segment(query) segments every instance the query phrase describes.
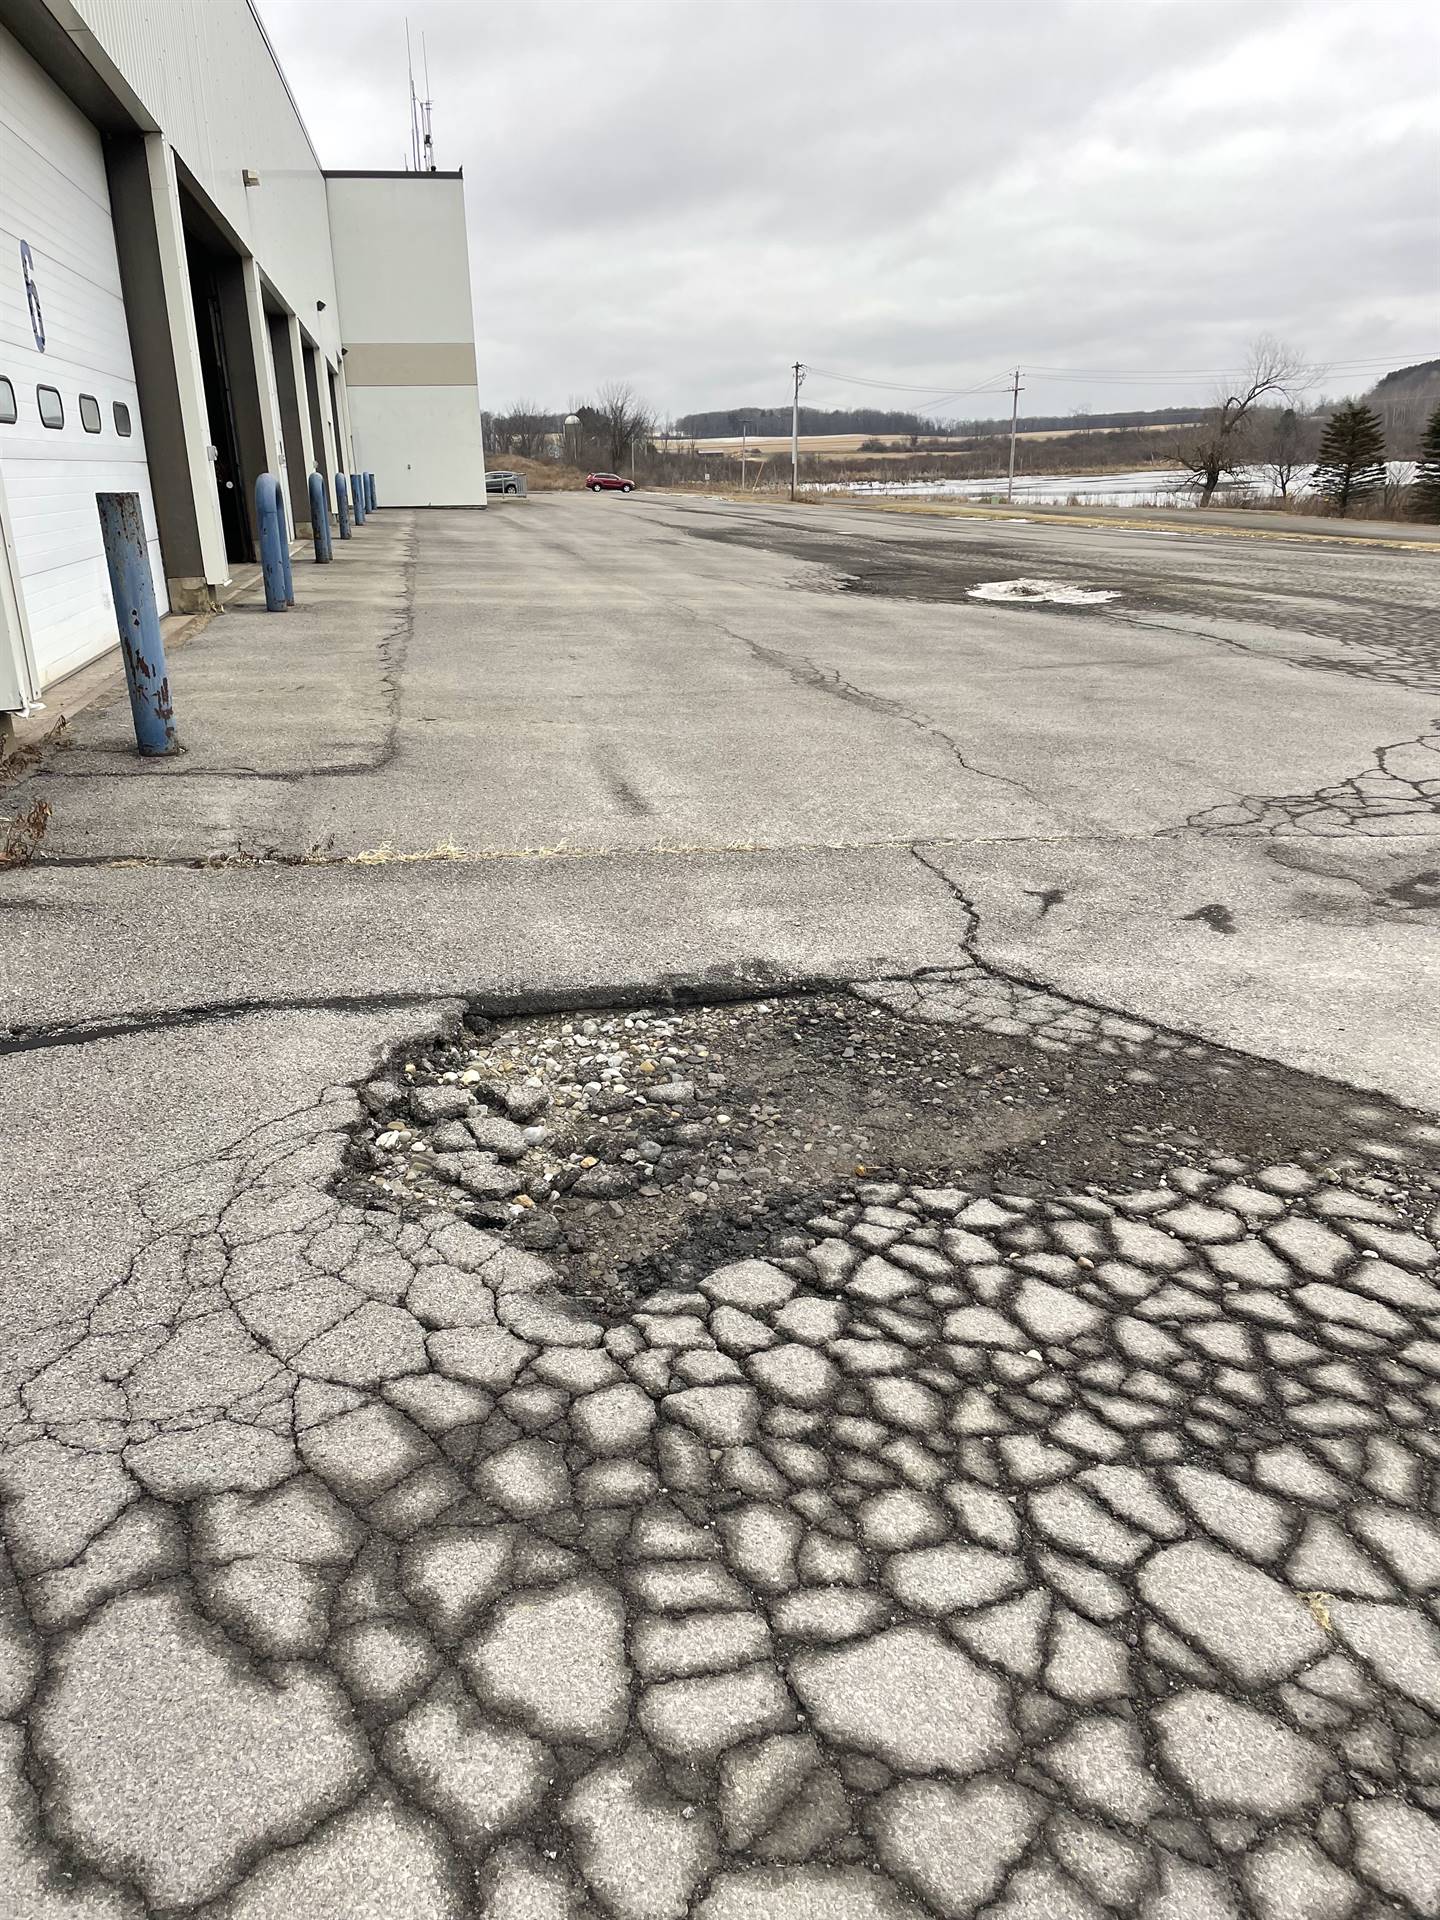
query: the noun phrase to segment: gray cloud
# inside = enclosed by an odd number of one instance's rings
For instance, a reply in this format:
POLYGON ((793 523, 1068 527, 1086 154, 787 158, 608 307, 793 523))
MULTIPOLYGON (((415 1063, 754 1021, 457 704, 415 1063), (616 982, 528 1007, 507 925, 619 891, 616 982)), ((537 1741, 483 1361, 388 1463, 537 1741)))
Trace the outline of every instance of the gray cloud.
MULTIPOLYGON (((613 377, 629 378, 661 411, 782 401, 791 359, 944 392, 1020 363, 1029 407, 1161 405, 1203 394, 1209 382, 1184 370, 1234 367, 1257 331, 1273 331, 1334 368, 1328 390, 1361 389, 1371 376, 1348 363, 1440 351, 1440 149, 1434 108, 1440 17, 1426 0, 1077 0, 1027 0, 1004 10, 942 0, 535 0, 509 8, 460 0, 414 0, 412 27, 427 37, 439 163, 466 168, 483 400, 499 408, 522 392, 556 405, 613 377), (1095 379, 1042 368, 1177 374, 1175 379, 1095 379)), ((326 165, 400 166, 407 142, 403 15, 389 0, 347 0, 344 34, 308 0, 263 0, 264 17, 326 165)), ((814 376, 806 401, 851 405, 864 393, 814 376)), ((1000 410, 983 397, 939 410, 1000 410)))

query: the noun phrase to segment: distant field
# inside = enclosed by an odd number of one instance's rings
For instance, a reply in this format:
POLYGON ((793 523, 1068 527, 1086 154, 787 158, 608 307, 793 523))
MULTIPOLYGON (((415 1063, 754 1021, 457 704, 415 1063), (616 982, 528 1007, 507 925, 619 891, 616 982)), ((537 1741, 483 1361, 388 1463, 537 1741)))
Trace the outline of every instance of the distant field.
MULTIPOLYGON (((878 438, 888 444, 900 437, 892 434, 854 434, 800 435, 799 446, 802 452, 823 458, 849 456, 858 453, 866 440, 878 438)), ((1041 442, 1082 434, 1099 438, 1126 433, 1162 434, 1176 432, 1176 424, 1129 428, 1102 427, 1023 431, 1016 437, 1023 442, 1041 442)), ((791 443, 788 435, 751 437, 745 443, 751 453, 788 453, 791 443)), ((693 445, 702 453, 739 454, 743 443, 739 436, 697 440, 693 445)), ((867 457, 915 458, 916 452, 958 450, 976 443, 967 438, 958 438, 938 448, 911 449, 907 446, 897 446, 892 453, 867 457)), ((1008 441, 1008 435, 1001 433, 982 437, 987 440, 1008 441)), ((674 443, 685 449, 692 443, 686 441, 674 443)))
MULTIPOLYGON (((865 434, 835 434, 837 435, 800 436, 799 444, 802 451, 819 454, 849 454, 858 451, 862 443, 873 436, 865 434)), ((789 450, 791 443, 789 435, 762 437, 749 437, 745 444, 751 452, 760 451, 773 452, 789 450)), ((699 452, 741 451, 742 442, 738 435, 732 438, 701 439, 693 443, 699 452)), ((685 441, 674 443, 687 449, 692 443, 685 441)))

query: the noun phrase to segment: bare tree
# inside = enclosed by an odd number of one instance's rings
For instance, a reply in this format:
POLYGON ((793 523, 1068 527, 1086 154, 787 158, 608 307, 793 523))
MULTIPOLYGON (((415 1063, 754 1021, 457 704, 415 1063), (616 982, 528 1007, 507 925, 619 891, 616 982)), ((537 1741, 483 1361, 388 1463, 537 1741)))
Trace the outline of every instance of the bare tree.
POLYGON ((652 432, 652 410, 645 406, 627 383, 617 381, 608 383, 599 390, 594 405, 606 437, 611 470, 618 472, 632 450, 648 445, 652 432))
POLYGON ((553 429, 553 414, 532 399, 520 399, 513 404, 505 420, 509 435, 511 452, 536 459, 544 454, 549 436, 553 429))
POLYGON ((543 457, 547 451, 549 439, 556 427, 556 416, 535 401, 522 399, 515 402, 506 413, 485 417, 486 444, 494 452, 515 454, 533 458, 543 457))
POLYGON ((1223 477, 1243 463, 1246 433, 1253 412, 1260 401, 1272 394, 1288 397, 1305 370, 1305 363, 1298 353, 1270 335, 1261 335, 1251 347, 1245 369, 1232 393, 1220 389, 1208 414, 1180 450, 1180 460, 1191 476, 1190 485, 1199 492, 1199 505, 1208 506, 1223 477))
POLYGON ((1259 432, 1259 464, 1282 501, 1286 500, 1295 476, 1313 462, 1305 455, 1311 438, 1302 410, 1287 407, 1269 410, 1259 432))

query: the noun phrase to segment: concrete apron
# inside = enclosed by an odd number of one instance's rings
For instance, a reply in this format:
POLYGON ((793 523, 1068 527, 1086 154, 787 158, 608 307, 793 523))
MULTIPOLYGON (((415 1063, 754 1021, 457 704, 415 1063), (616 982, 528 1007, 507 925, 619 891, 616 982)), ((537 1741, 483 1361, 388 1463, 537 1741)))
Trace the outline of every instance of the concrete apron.
MULTIPOLYGON (((96 659, 62 677, 45 689, 44 698, 29 714, 0 716, 4 726, 0 736, 4 753, 23 753, 41 744, 58 726, 68 726, 80 712, 107 702, 124 688, 124 671, 118 644, 96 659)), ((223 587, 212 589, 215 606, 198 613, 170 613, 161 619, 161 637, 167 657, 208 627, 215 612, 251 597, 262 576, 259 566, 240 567, 223 587)), ((303 542, 292 545, 292 556, 298 560, 308 544, 303 542)))

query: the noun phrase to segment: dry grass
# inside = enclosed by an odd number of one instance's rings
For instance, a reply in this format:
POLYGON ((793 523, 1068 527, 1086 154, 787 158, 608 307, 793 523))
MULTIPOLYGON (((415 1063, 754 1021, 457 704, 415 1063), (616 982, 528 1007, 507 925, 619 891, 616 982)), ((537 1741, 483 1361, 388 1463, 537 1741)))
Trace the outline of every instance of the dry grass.
POLYGON ((46 731, 10 745, 8 751, 0 751, 0 790, 13 783, 39 763, 49 748, 69 747, 68 718, 63 714, 46 731))
POLYGON ((508 454, 487 454, 487 467, 493 470, 512 471, 523 475, 531 492, 583 490, 583 475, 576 469, 557 463, 508 454))
POLYGON ((1301 1594, 1302 1599, 1320 1627, 1326 1634, 1333 1634, 1334 1630, 1331 1613, 1332 1596, 1321 1591, 1308 1591, 1301 1594))
POLYGON ((344 856, 334 856, 326 852, 314 852, 305 859, 307 864, 343 864, 367 866, 420 863, 472 859, 474 855, 452 840, 446 840, 430 848, 407 851, 398 850, 389 843, 344 856))
POLYGON ((51 805, 43 799, 36 799, 26 811, 0 821, 0 868, 13 868, 28 865, 46 834, 52 813, 51 805))

